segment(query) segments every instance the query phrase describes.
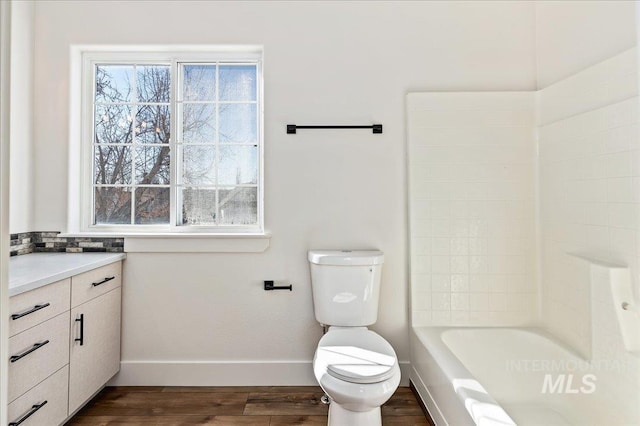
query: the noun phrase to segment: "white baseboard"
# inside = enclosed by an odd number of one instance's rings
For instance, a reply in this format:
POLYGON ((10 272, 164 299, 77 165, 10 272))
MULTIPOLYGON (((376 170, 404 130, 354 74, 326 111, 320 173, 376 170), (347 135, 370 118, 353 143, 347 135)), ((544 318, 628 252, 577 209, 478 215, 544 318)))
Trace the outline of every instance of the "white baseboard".
MULTIPOLYGON (((243 362, 179 361, 121 361, 121 371, 107 385, 112 386, 317 386, 313 373, 311 361, 297 362, 257 362, 253 361, 243 362)), ((409 386, 410 364, 406 362, 399 362, 402 375, 400 386, 409 386)))

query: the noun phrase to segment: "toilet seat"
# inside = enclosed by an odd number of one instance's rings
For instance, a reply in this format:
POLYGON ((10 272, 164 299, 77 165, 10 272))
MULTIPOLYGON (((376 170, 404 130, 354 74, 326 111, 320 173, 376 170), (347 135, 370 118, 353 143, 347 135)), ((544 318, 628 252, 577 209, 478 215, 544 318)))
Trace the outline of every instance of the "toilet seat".
POLYGON ((379 335, 363 327, 333 328, 319 341, 314 363, 325 368, 326 373, 335 378, 346 382, 360 384, 370 384, 382 382, 389 379, 396 373, 397 360, 395 352, 389 343, 379 335))
POLYGON ((327 373, 336 378, 350 383, 367 384, 378 383, 387 379, 394 374, 393 365, 374 365, 352 364, 341 364, 333 365, 329 364, 327 368, 327 373))

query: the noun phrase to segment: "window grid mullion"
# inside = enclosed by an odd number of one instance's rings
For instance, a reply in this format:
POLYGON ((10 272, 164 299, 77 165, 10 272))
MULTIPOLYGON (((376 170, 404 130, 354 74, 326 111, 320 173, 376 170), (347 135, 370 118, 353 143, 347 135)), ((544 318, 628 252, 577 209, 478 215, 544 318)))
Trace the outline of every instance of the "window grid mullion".
MULTIPOLYGON (((192 184, 180 184, 176 187, 183 188, 207 188, 211 189, 218 188, 234 188, 238 187, 249 188, 256 188, 259 186, 256 184, 227 184, 223 185, 209 184, 200 184, 196 185, 192 184)), ((104 186, 115 186, 113 185, 101 185, 104 186)))
MULTIPOLYGON (((90 168, 91 172, 90 176, 91 180, 91 193, 89 197, 91 201, 91 212, 89 222, 90 224, 95 225, 96 221, 96 209, 95 192, 98 185, 96 181, 96 176, 97 172, 96 165, 97 145, 95 142, 95 106, 92 102, 92 116, 91 149, 90 168)), ((94 88, 92 92, 93 97, 95 100, 95 81, 92 87, 94 88)), ((93 68, 93 74, 95 77, 95 65, 93 68)))
POLYGON ((96 208, 95 210, 96 202, 96 176, 97 172, 96 165, 96 152, 97 148, 96 139, 96 106, 95 102, 96 94, 96 86, 97 64, 92 64, 92 78, 91 80, 92 84, 91 88, 92 98, 91 103, 92 107, 91 120, 91 125, 92 129, 91 136, 91 168, 90 166, 91 174, 91 192, 90 196, 91 204, 91 212, 89 222, 94 226, 97 222, 96 208))
MULTIPOLYGON (((132 147, 133 145, 134 144, 120 143, 99 143, 95 144, 94 142, 94 146, 107 147, 107 146, 122 147, 132 147)), ((170 146, 170 144, 164 143, 140 143, 136 146, 145 147, 163 147, 170 146)))
MULTIPOLYGON (((94 102, 94 105, 99 106, 108 106, 112 105, 117 106, 127 105, 131 105, 134 103, 133 101, 124 101, 122 102, 94 102)), ((140 105, 147 106, 169 106, 170 104, 171 103, 163 102, 135 102, 140 105)))
POLYGON ((220 153, 219 146, 220 117, 219 110, 219 100, 220 96, 219 91, 219 64, 217 61, 215 64, 216 75, 215 82, 216 87, 215 90, 215 96, 216 104, 215 102, 216 120, 216 130, 214 134, 215 156, 214 160, 215 168, 215 210, 215 224, 220 227, 220 223, 219 188, 218 190, 219 182, 219 163, 220 159, 219 157, 220 153))
MULTIPOLYGON (((100 188, 108 188, 113 187, 126 188, 130 188, 133 186, 130 184, 96 184, 93 186, 100 188)), ((171 186, 168 184, 139 184, 135 186, 137 187, 146 188, 167 188, 171 186)))
MULTIPOLYGON (((258 142, 220 142, 219 145, 222 146, 253 146, 253 147, 257 146, 258 142)), ((215 140, 210 142, 179 142, 178 145, 185 146, 211 146, 215 144, 215 140)), ((149 146, 163 146, 167 144, 146 144, 149 146)), ((110 144, 113 145, 122 145, 120 144, 110 144)), ((103 145, 108 145, 106 144, 100 144, 103 145)))
POLYGON ((179 205, 177 197, 178 169, 181 159, 181 155, 176 148, 179 128, 178 127, 177 106, 178 93, 179 87, 178 82, 180 74, 178 69, 179 65, 175 58, 171 60, 170 73, 170 118, 170 128, 171 136, 169 141, 170 157, 170 201, 169 224, 171 229, 175 229, 181 215, 178 211, 179 205))
POLYGON ((225 104, 258 104, 258 101, 245 100, 235 101, 225 101, 219 100, 221 101, 213 100, 215 101, 207 100, 184 100, 180 101, 176 101, 176 103, 178 103, 185 104, 183 103, 192 104, 212 104, 216 103, 225 104))
MULTIPOLYGON (((91 181, 89 198, 91 205, 89 216, 86 212, 81 212, 82 217, 80 227, 96 225, 96 199, 95 195, 96 189, 95 185, 96 183, 96 169, 95 165, 96 151, 95 143, 96 135, 96 128, 95 124, 96 118, 96 108, 95 104, 96 92, 96 86, 97 64, 91 63, 91 104, 92 108, 90 116, 91 118, 91 141, 90 176, 91 181), (87 221, 86 224, 82 222, 87 221)), ((88 156, 84 155, 81 161, 85 161, 88 156)), ((81 143, 86 133, 83 132, 81 138, 81 143)), ((81 176, 82 179, 86 178, 86 173, 81 176)), ((87 196, 85 189, 83 194, 80 196, 87 196)), ((83 68, 83 75, 86 71, 83 68)), ((86 106, 82 103, 81 104, 84 108, 86 106)), ((86 117, 81 120, 84 121, 86 117)), ((81 209, 86 207, 84 205, 81 209)))
POLYGON ((130 223, 135 226, 135 214, 136 180, 136 168, 135 168, 137 152, 136 146, 137 140, 135 129, 136 128, 135 124, 137 113, 137 102, 138 98, 137 91, 137 64, 133 64, 132 92, 133 102, 131 112, 132 116, 130 125, 132 142, 131 161, 131 183, 132 187, 131 192, 131 214, 130 223))

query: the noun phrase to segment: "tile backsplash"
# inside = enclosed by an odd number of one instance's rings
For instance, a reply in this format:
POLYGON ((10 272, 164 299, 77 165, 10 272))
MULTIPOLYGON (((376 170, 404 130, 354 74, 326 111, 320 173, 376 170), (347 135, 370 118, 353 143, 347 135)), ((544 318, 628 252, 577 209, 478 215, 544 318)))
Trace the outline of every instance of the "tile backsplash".
POLYGON ((38 252, 64 252, 71 253, 94 252, 124 252, 124 238, 118 238, 73 237, 59 237, 60 232, 28 232, 24 233, 10 234, 10 255, 14 256, 38 252))
POLYGON ((23 233, 10 234, 10 256, 22 255, 32 253, 35 251, 35 245, 34 238, 37 233, 33 232, 27 232, 23 233))

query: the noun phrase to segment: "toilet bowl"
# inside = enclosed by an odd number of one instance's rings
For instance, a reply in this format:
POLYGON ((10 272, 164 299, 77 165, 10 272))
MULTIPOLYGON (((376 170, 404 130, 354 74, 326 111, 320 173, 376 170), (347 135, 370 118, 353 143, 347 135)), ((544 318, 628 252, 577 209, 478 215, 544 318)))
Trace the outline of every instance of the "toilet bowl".
POLYGON ((336 426, 372 426, 381 425, 380 407, 392 396, 399 384, 401 375, 395 352, 389 343, 376 333, 364 327, 331 327, 319 342, 313 362, 314 373, 318 382, 331 401, 329 412, 329 425, 336 426))
POLYGON ((330 401, 328 425, 333 426, 381 426, 381 407, 394 393, 400 383, 400 371, 395 351, 385 339, 366 327, 376 323, 381 279, 381 270, 384 259, 383 253, 377 250, 311 250, 308 254, 311 270, 311 280, 315 317, 319 323, 329 327, 328 332, 320 339, 313 361, 314 374, 319 384, 328 396, 330 401))

